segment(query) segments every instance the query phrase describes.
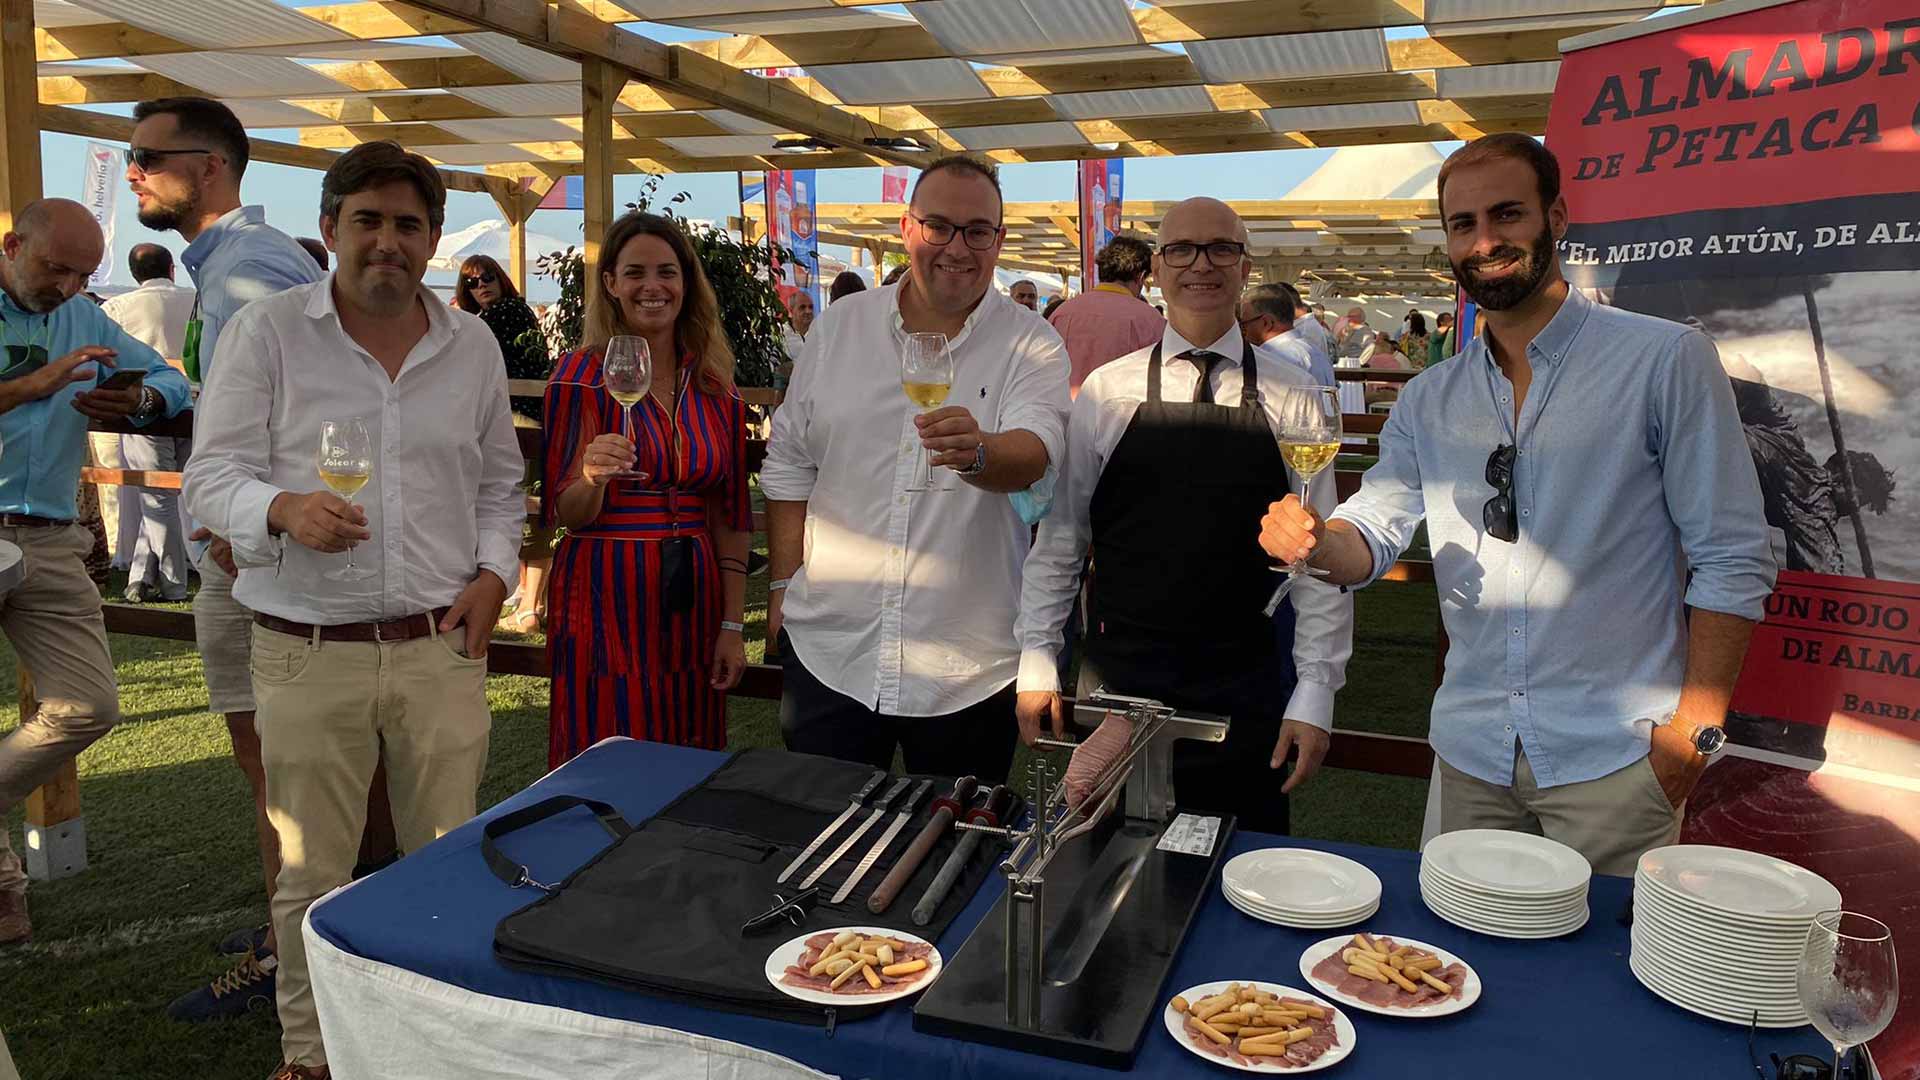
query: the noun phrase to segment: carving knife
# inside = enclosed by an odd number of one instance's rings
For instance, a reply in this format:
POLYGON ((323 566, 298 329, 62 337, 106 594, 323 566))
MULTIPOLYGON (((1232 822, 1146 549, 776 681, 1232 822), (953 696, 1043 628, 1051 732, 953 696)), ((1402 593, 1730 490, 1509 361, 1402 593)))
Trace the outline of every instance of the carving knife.
POLYGON ((776 880, 776 884, 784 883, 843 825, 859 811, 879 788, 888 775, 884 770, 875 770, 866 783, 852 795, 850 805, 807 845, 805 849, 785 868, 776 880))
POLYGON ((900 797, 913 783, 910 777, 902 776, 896 780, 874 804, 871 814, 805 878, 799 883, 802 889, 812 887, 828 869, 838 862, 887 812, 892 803, 900 797))
POLYGON ((836 904, 843 902, 886 850, 913 815, 921 801, 926 797, 933 785, 933 780, 922 780, 908 795, 898 812, 881 836, 862 858, 848 878, 832 896, 830 902, 836 904))
MULTIPOLYGON (((971 859, 983 836, 982 831, 965 831, 952 853, 911 913, 915 925, 924 926, 930 923, 934 914, 952 889, 971 859)), ((1008 816, 1014 801, 1013 792, 1003 784, 992 789, 983 807, 968 812, 967 819, 971 824, 998 825, 1008 816)))
POLYGON ((881 914, 890 906, 934 847, 971 803, 978 788, 976 777, 968 776, 960 778, 951 793, 934 801, 932 817, 868 899, 867 907, 871 913, 881 914))

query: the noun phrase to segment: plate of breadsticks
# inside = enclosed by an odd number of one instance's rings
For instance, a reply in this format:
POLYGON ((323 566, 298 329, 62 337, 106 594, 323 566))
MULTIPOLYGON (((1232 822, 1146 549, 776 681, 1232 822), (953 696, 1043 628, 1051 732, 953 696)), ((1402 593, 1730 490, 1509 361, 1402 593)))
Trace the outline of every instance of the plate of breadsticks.
POLYGON ((1418 940, 1377 934, 1358 933, 1327 938, 1306 949, 1300 960, 1300 971, 1314 989, 1338 1002, 1360 1010, 1391 1016, 1436 1017, 1461 1012, 1479 999, 1482 989, 1481 979, 1472 968, 1451 952, 1418 940))
POLYGON ((1221 981, 1195 985, 1173 998, 1163 1012, 1168 1033, 1190 1052, 1230 1068, 1257 1073, 1286 1074, 1313 1071, 1331 1066, 1350 1054, 1358 1037, 1350 1021, 1332 1003, 1311 993, 1274 983, 1221 981))
POLYGON ((766 963, 766 976, 775 989, 801 1000, 822 1005, 879 1004, 907 997, 930 985, 941 969, 943 959, 933 944, 915 935, 891 929, 872 927, 848 927, 815 932, 795 938, 772 951, 766 963))

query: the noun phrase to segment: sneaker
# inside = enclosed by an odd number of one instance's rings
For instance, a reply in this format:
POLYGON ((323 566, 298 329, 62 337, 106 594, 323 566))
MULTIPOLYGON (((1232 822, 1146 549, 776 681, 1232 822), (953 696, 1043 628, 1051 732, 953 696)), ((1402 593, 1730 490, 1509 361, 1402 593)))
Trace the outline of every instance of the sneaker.
POLYGON ((275 1006, 277 957, 248 949, 230 970, 205 985, 175 999, 167 1008, 167 1015, 174 1020, 193 1022, 241 1017, 255 1011, 274 1012, 275 1006))
POLYGON ((154 597, 146 583, 133 583, 128 585, 123 595, 123 602, 130 604, 144 604, 154 597))
POLYGON ((282 1064, 268 1080, 330 1080, 330 1070, 328 1066, 303 1066, 288 1062, 282 1064))
POLYGON ((221 940, 217 946, 217 952, 222 955, 239 956, 251 951, 266 954, 266 942, 270 925, 263 924, 259 927, 236 930, 221 940))
POLYGON ((32 931, 27 907, 25 889, 0 891, 0 947, 24 943, 31 938, 32 931))

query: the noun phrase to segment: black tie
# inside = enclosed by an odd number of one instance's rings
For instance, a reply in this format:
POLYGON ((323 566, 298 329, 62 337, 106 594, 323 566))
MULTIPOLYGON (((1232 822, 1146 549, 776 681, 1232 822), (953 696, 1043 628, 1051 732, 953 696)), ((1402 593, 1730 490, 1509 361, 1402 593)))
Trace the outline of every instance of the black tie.
POLYGON ((1225 358, 1221 355, 1204 349, 1194 349, 1178 355, 1177 359, 1186 359, 1192 361, 1199 370, 1199 379, 1193 400, 1197 403, 1212 403, 1214 399, 1210 381, 1210 375, 1213 365, 1225 358))

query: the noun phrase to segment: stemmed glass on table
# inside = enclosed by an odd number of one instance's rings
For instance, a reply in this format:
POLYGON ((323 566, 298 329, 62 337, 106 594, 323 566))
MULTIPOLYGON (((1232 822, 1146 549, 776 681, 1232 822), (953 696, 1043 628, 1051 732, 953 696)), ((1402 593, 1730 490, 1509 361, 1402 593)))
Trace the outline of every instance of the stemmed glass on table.
MULTIPOLYGON (((610 338, 602 360, 602 381, 609 395, 623 407, 625 419, 624 433, 630 442, 636 443, 632 410, 649 392, 651 384, 651 360, 649 346, 644 338, 634 335, 618 335, 610 338)), ((645 479, 646 473, 628 469, 619 471, 616 476, 633 479, 645 479)))
POLYGON ((1879 1036, 1891 1023, 1898 996, 1898 979, 1891 930, 1882 922, 1861 914, 1837 910, 1818 913, 1810 927, 1797 973, 1798 998, 1814 1027, 1835 1047, 1836 1056, 1832 1080, 1841 1080, 1841 1062, 1849 1050, 1879 1036))
MULTIPOLYGON (((349 501, 369 482, 373 465, 371 438, 364 422, 356 417, 342 420, 323 420, 316 458, 317 470, 321 481, 338 496, 349 501)), ((356 566, 353 561, 353 548, 348 546, 346 566, 323 574, 324 579, 335 581, 359 581, 375 576, 376 570, 356 566)))
MULTIPOLYGON (((923 414, 942 407, 950 393, 954 368, 948 337, 940 333, 914 333, 907 336, 902 356, 902 387, 907 397, 923 414)), ((908 490, 927 491, 931 488, 930 454, 923 445, 917 455, 915 473, 908 490)))
MULTIPOLYGON (((1281 388, 1277 401, 1278 424, 1275 433, 1283 460, 1301 479, 1300 501, 1304 508, 1310 506, 1309 493, 1312 478, 1332 464, 1339 452, 1342 436, 1342 417, 1337 388, 1329 386, 1287 386, 1281 388)), ((1276 589, 1266 611, 1270 616, 1302 575, 1323 576, 1327 573, 1300 560, 1273 569, 1288 576, 1276 589)))

